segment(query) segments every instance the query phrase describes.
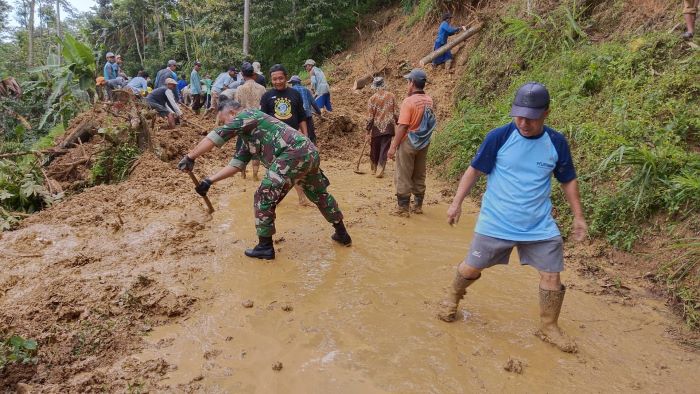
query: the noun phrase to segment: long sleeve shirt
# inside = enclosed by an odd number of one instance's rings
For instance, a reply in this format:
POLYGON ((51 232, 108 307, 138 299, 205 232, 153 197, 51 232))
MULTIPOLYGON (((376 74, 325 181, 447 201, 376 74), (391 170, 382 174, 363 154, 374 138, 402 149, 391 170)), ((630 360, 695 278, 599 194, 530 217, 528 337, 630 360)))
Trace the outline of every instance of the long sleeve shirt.
POLYGON ((222 72, 224 73, 219 74, 215 80, 212 86, 212 92, 220 93, 224 90, 228 88, 233 88, 232 86, 235 81, 227 72, 222 72))
POLYGON ((201 82, 199 74, 196 70, 193 69, 190 76, 190 90, 191 94, 195 95, 196 94, 201 94, 201 82))
POLYGON ((325 75, 321 69, 315 66, 312 69, 310 74, 311 78, 311 83, 312 89, 316 97, 318 97, 328 93, 330 93, 329 86, 325 75))
POLYGON ((234 155, 229 164, 232 167, 243 168, 252 159, 259 159, 265 168, 270 168, 281 159, 292 161, 300 161, 307 160, 310 155, 314 153, 316 149, 307 137, 274 117, 255 109, 249 109, 240 112, 231 123, 213 130, 207 136, 217 147, 221 147, 224 143, 239 135, 244 142, 234 155))
POLYGON ((461 29, 458 27, 451 27, 447 21, 443 21, 439 26, 438 35, 435 41, 435 46, 438 47, 445 45, 447 42, 447 38, 452 35, 458 32, 461 29))
POLYGON ((133 78, 128 82, 127 87, 131 88, 134 92, 136 94, 141 94, 142 92, 147 90, 147 81, 142 77, 138 77, 138 76, 133 78))
POLYGON ((306 113, 306 118, 311 117, 313 113, 312 108, 317 113, 321 113, 320 109, 316 103, 311 92, 305 87, 299 84, 291 86, 292 88, 299 92, 302 98, 304 110, 306 113))

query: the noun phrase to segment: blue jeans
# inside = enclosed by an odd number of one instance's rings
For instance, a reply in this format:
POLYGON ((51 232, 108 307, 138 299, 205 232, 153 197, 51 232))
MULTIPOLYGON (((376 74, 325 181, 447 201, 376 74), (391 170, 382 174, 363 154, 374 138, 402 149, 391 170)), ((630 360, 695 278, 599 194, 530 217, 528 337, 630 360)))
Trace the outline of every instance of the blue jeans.
POLYGON ((315 99, 317 106, 321 109, 325 107, 327 111, 332 112, 332 107, 330 99, 330 93, 327 93, 320 96, 315 99))

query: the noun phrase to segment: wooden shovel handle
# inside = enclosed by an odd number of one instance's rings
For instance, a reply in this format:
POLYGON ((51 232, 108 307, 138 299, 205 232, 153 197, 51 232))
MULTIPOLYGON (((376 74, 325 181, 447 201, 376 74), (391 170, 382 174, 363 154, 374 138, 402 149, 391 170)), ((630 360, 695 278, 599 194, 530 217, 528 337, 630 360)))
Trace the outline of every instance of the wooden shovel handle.
POLYGON ((356 171, 359 171, 359 168, 361 160, 364 155, 365 149, 368 143, 368 141, 369 140, 365 139, 361 152, 360 156, 359 156, 356 168, 356 171))
MULTIPOLYGON (((204 201, 208 208, 208 210, 210 214, 214 212, 214 210, 213 206, 208 197, 207 195, 203 196, 204 201)), ((199 181, 195 175, 190 171, 186 172, 188 173, 195 186, 198 186, 200 182, 199 181)))

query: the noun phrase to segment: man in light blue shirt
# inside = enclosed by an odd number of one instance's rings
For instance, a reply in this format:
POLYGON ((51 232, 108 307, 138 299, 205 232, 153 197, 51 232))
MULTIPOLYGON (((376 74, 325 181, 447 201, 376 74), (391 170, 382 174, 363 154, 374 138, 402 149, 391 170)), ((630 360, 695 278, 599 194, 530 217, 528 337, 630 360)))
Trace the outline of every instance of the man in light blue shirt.
POLYGON ((127 87, 133 91, 135 95, 140 96, 144 95, 147 90, 147 83, 146 79, 150 75, 146 72, 142 70, 137 73, 137 76, 133 78, 128 82, 127 87))
POLYGON ((218 104, 219 97, 224 90, 229 89, 235 89, 238 85, 235 79, 237 72, 236 67, 229 67, 227 71, 219 74, 215 80, 212 85, 211 99, 211 103, 210 107, 207 111, 207 113, 212 112, 216 112, 218 104))
POLYGON ((118 72, 118 66, 116 63, 116 57, 113 52, 108 52, 106 55, 107 62, 106 63, 103 70, 103 75, 106 83, 107 91, 107 95, 111 101, 112 98, 112 89, 121 89, 126 83, 124 78, 119 77, 118 72))
POLYGON ((201 81, 199 73, 201 69, 201 63, 198 61, 196 61, 193 69, 190 76, 190 92, 192 99, 192 108, 195 113, 198 114, 203 104, 202 96, 201 81))
POLYGON ((521 264, 533 266, 540 273, 540 314, 541 324, 536 336, 566 352, 577 352, 576 344, 561 331, 557 323, 566 289, 560 282, 560 273, 563 269, 563 241, 556 223, 552 217, 551 180, 552 174, 560 184, 574 216, 572 233, 575 240, 580 241, 586 237, 587 226, 583 215, 574 166, 566 137, 543 124, 549 113, 549 93, 542 83, 531 82, 519 87, 511 109, 512 122, 489 132, 461 180, 456 194, 447 214, 449 224, 456 225, 461 214, 462 202, 482 174, 487 174, 487 185, 469 254, 458 267, 455 279, 440 307, 438 318, 449 322, 455 320, 458 304, 466 292, 466 288, 480 278, 482 270, 498 264, 507 264, 513 247, 517 247, 521 264))

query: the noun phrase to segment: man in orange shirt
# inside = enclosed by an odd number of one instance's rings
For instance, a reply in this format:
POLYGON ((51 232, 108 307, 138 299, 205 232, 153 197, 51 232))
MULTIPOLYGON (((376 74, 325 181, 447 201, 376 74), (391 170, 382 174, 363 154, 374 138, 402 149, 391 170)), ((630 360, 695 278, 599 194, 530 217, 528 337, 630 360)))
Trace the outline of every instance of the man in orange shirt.
POLYGON ((411 211, 416 214, 422 214, 422 206, 426 188, 425 184, 427 155, 430 142, 430 138, 435 127, 434 117, 432 113, 433 102, 432 98, 425 94, 424 89, 427 79, 426 73, 421 69, 413 69, 410 73, 404 76, 407 80, 408 95, 401 104, 397 129, 388 152, 388 157, 396 162, 395 177, 396 193, 398 205, 396 213, 401 216, 410 216, 411 211), (414 205, 409 208, 412 193, 414 197, 414 205), (425 113, 430 118, 423 122, 425 113))

